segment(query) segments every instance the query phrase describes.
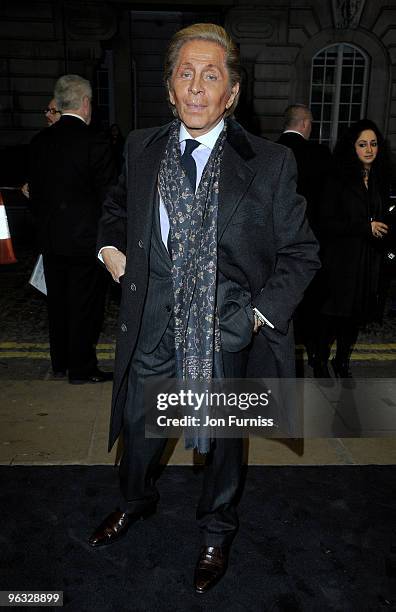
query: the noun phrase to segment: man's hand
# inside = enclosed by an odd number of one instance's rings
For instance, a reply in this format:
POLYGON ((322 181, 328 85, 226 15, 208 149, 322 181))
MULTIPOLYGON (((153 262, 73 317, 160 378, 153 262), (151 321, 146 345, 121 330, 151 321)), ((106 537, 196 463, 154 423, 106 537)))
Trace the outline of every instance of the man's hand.
POLYGON ((30 199, 29 186, 27 182, 21 187, 21 191, 26 198, 29 199, 30 199))
POLYGON ((372 221, 371 223, 371 227, 372 235, 377 238, 381 238, 388 233, 388 227, 385 223, 377 221, 372 221))
POLYGON ((254 334, 258 333, 263 324, 262 322, 256 314, 254 316, 254 325, 253 332, 254 334))
POLYGON ((125 271, 126 261, 126 255, 117 249, 104 247, 101 251, 101 255, 104 263, 107 269, 110 273, 114 281, 118 283, 120 282, 120 277, 124 275, 125 271))

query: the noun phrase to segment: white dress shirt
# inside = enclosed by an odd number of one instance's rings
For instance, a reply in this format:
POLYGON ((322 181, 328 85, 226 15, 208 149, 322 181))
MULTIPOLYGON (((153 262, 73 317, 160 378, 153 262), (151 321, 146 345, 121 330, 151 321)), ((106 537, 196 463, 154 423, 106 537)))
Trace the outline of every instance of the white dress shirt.
POLYGON ((308 140, 302 133, 296 130, 288 129, 283 131, 283 134, 290 133, 294 133, 299 135, 305 139, 308 140))
MULTIPOLYGON (((179 135, 180 151, 182 156, 185 149, 187 139, 197 140, 201 144, 192 152, 192 156, 196 164, 197 173, 196 178, 196 191, 199 185, 204 169, 217 140, 224 126, 223 118, 214 128, 207 133, 194 139, 181 122, 179 135)), ((169 220, 166 208, 160 195, 159 213, 160 215, 161 235, 164 245, 168 248, 167 244, 169 231, 169 220)))

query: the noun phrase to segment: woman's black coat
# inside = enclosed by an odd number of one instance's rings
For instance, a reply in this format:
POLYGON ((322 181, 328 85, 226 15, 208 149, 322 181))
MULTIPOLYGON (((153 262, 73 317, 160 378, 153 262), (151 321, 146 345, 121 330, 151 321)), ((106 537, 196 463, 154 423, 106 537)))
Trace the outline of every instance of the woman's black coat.
POLYGON ((319 209, 319 236, 321 247, 322 268, 321 277, 321 312, 328 315, 353 317, 358 322, 365 322, 374 317, 378 295, 382 253, 380 240, 373 238, 371 230, 371 220, 382 221, 383 204, 378 182, 373 171, 370 176, 368 190, 361 175, 335 173, 328 179, 319 209))

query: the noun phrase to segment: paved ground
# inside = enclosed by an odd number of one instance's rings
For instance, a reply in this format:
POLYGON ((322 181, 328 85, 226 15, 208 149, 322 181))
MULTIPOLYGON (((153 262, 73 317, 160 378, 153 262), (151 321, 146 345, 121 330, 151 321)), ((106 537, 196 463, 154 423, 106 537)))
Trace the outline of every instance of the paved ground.
MULTIPOLYGON (((9 464, 115 463, 116 449, 109 455, 106 450, 111 389, 111 384, 72 386, 63 381, 51 381, 48 349, 47 320, 45 298, 27 283, 35 260, 32 248, 16 247, 18 263, 10 266, 0 266, 0 375, 2 394, 0 405, 0 463, 9 464)), ((396 438, 385 437, 360 439, 339 438, 313 439, 301 442, 255 439, 250 441, 249 463, 278 465, 293 464, 317 465, 334 464, 396 463, 396 438)), ((356 377, 396 379, 396 318, 385 317, 383 326, 376 325, 360 334, 353 358, 353 370, 356 377)), ((98 350, 99 359, 105 368, 112 369, 114 354, 114 343, 119 297, 114 287, 108 297, 105 323, 98 350)), ((185 452, 179 442, 170 459, 171 463, 187 464, 192 462, 192 454, 185 452)), ((312 375, 299 349, 299 363, 307 377, 312 375)), ((390 404, 396 406, 391 398, 390 404)))

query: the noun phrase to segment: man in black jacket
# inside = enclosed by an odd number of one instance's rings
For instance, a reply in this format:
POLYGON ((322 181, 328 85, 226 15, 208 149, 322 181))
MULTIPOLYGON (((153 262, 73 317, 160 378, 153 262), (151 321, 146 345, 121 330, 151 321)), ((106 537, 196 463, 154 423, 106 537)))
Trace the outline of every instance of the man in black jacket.
MULTIPOLYGON (((303 198, 295 194, 295 165, 291 153, 284 148, 249 134, 231 116, 239 98, 240 70, 236 45, 222 28, 213 24, 195 24, 175 34, 168 49, 164 74, 170 104, 176 117, 170 125, 131 132, 126 144, 124 168, 118 183, 107 196, 99 231, 98 250, 115 281, 123 279, 109 446, 123 431, 124 450, 120 466, 120 507, 109 515, 88 540, 93 548, 111 544, 126 534, 131 525, 154 510, 159 497, 153 477, 167 439, 145 437, 144 383, 157 376, 209 383, 215 377, 245 378, 251 343, 260 343, 263 371, 274 376, 294 376, 294 349, 290 317, 318 266, 316 241, 306 222, 303 198)), ((242 476, 242 440, 233 438, 208 440, 187 438, 187 446, 207 455, 204 482, 196 514, 203 539, 194 579, 196 592, 205 593, 225 574, 230 546, 237 530, 236 499, 242 476)))
POLYGON ((75 384, 103 382, 112 378, 112 374, 98 371, 95 346, 99 336, 103 318, 106 277, 97 260, 95 250, 97 235, 97 226, 107 189, 115 177, 115 170, 109 144, 90 127, 92 90, 89 82, 78 75, 65 75, 57 81, 54 92, 56 107, 62 115, 59 121, 33 138, 30 148, 29 185, 33 213, 36 219, 39 248, 43 254, 44 269, 47 288, 51 362, 54 375, 61 378, 68 373, 70 383, 75 384))
POLYGON ((330 150, 326 146, 309 141, 312 128, 312 114, 309 108, 302 104, 292 104, 285 110, 284 119, 284 130, 277 142, 292 149, 296 160, 298 173, 297 182, 297 192, 305 197, 307 204, 307 216, 311 226, 315 231, 317 208, 325 180, 330 170, 331 160, 330 150))
MULTIPOLYGON (((309 108, 302 104, 292 104, 285 110, 284 119, 284 131, 278 140, 279 143, 291 149, 296 159, 298 175, 297 180, 297 193, 305 197, 307 205, 306 214, 312 229, 317 235, 317 215, 319 203, 326 178, 331 168, 331 152, 325 145, 314 143, 309 140, 311 134, 313 117, 309 108)), ((306 348, 309 365, 313 366, 317 332, 316 323, 319 293, 314 280, 297 310, 295 318, 295 327, 297 339, 303 342, 306 348)))

